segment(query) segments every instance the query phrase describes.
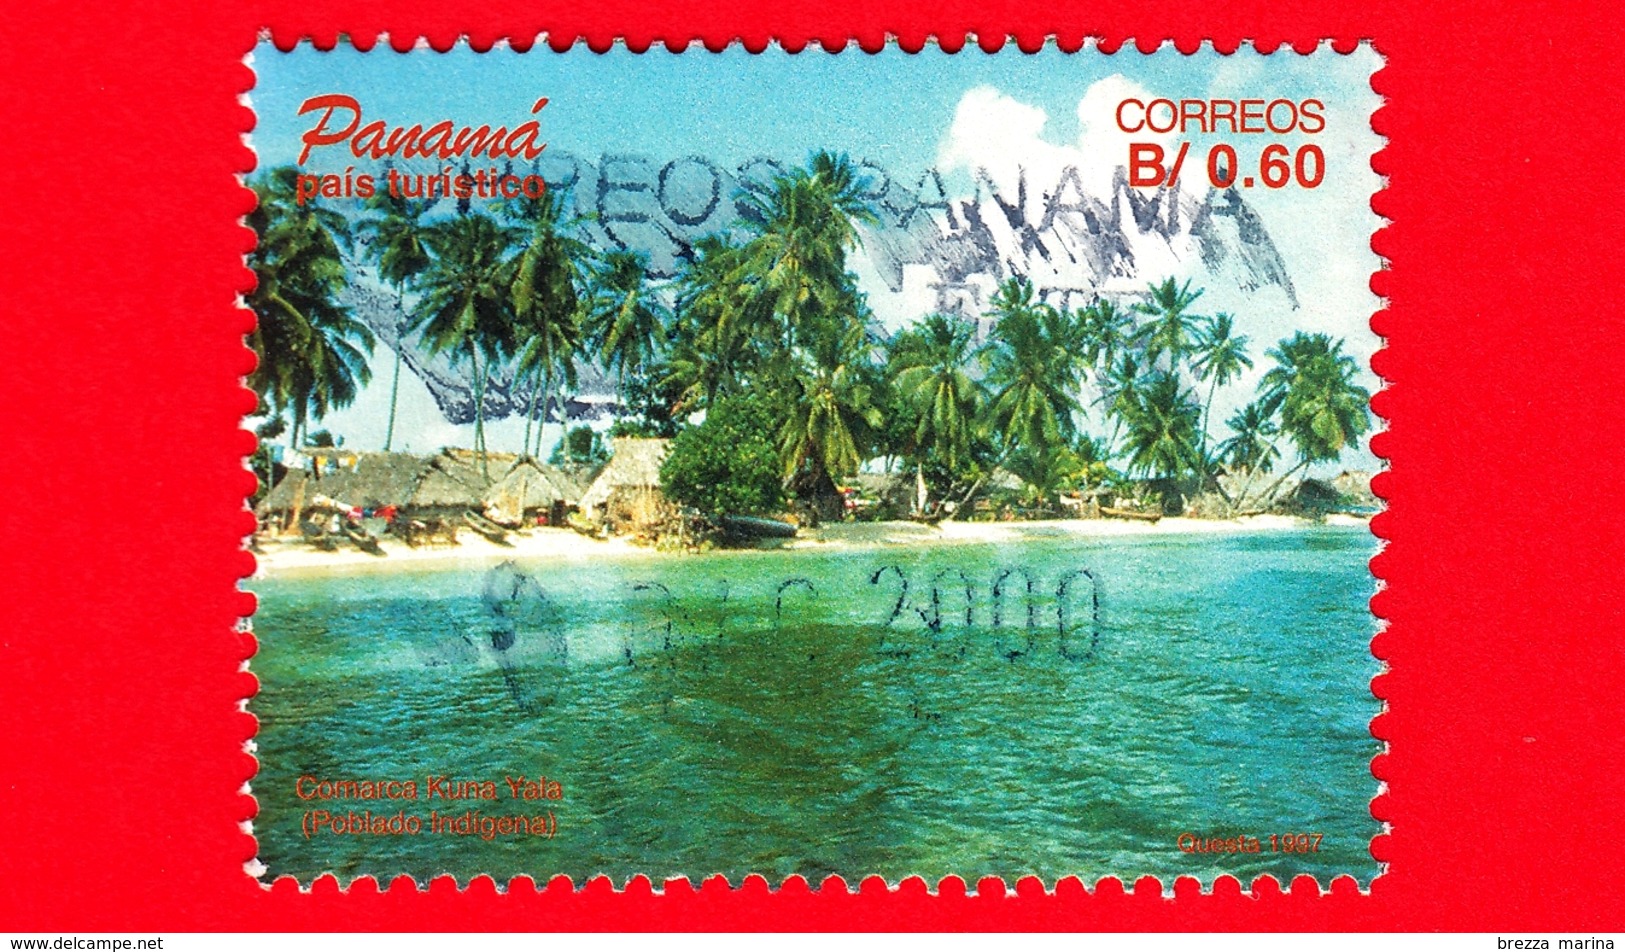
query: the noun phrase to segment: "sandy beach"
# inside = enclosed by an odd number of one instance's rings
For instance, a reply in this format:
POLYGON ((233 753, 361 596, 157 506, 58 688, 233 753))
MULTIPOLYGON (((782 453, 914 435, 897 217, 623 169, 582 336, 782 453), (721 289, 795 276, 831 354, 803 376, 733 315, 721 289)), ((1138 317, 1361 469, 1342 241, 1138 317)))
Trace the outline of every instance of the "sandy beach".
POLYGON ((582 560, 647 556, 655 550, 635 545, 625 539, 596 540, 564 528, 538 528, 508 536, 512 545, 498 545, 472 532, 462 532, 456 546, 414 548, 386 535, 380 540, 381 556, 370 554, 348 543, 334 551, 323 551, 299 540, 265 542, 255 556, 257 563, 256 577, 309 574, 331 569, 388 569, 401 566, 476 564, 512 559, 539 559, 582 560))
MULTIPOLYGON (((775 547, 782 549, 853 549, 916 545, 983 544, 1061 537, 1150 536, 1288 530, 1316 525, 1310 520, 1281 515, 1261 515, 1231 520, 1167 517, 1154 523, 1115 519, 990 522, 946 522, 934 527, 908 521, 836 523, 802 531, 800 535, 775 547)), ((463 533, 457 546, 413 548, 386 536, 381 542, 382 555, 368 554, 349 544, 334 551, 322 551, 298 540, 265 542, 256 556, 258 577, 318 574, 332 570, 390 570, 393 566, 452 567, 461 564, 480 564, 509 559, 554 559, 572 561, 648 557, 668 554, 618 538, 595 540, 568 529, 539 528, 509 536, 512 545, 498 545, 472 533, 463 533)), ((1369 520, 1335 514, 1319 524, 1348 527, 1366 526, 1369 520)))
MULTIPOLYGON (((934 527, 912 522, 839 523, 804 532, 786 548, 887 546, 917 544, 971 544, 1028 541, 1041 538, 1138 536, 1259 531, 1305 528, 1318 523, 1290 516, 1265 514, 1230 520, 1169 517, 1153 522, 1113 519, 1069 519, 993 522, 968 522, 948 521, 934 527)), ((1322 525, 1365 526, 1366 520, 1344 516, 1329 516, 1322 525)))

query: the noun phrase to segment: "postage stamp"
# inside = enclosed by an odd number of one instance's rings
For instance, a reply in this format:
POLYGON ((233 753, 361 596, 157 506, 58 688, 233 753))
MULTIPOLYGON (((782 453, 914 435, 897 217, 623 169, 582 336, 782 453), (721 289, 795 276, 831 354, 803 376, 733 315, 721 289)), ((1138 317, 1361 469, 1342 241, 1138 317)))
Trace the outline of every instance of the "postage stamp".
POLYGON ((1373 271, 1376 51, 1122 50, 799 52, 508 49, 276 48, 254 49, 253 291, 256 413, 255 654, 255 877, 551 878, 802 877, 964 879, 1197 877, 1374 878, 1373 677, 1371 436, 1373 271))

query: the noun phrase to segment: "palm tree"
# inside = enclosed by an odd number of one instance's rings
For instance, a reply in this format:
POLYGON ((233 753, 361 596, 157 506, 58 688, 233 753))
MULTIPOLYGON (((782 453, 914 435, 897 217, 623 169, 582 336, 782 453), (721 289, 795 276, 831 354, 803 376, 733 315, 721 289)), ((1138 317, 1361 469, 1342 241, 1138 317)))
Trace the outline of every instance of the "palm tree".
POLYGON ((833 495, 833 478, 854 471, 872 445, 872 430, 881 420, 872 384, 870 315, 846 265, 846 253, 859 243, 858 225, 877 220, 864 195, 867 186, 847 156, 818 151, 805 168, 778 175, 766 187, 747 187, 737 195, 746 240, 735 252, 724 238, 708 246, 696 264, 706 269, 704 285, 685 282, 682 302, 706 324, 704 332, 723 356, 721 366, 695 367, 721 381, 733 376, 736 354, 756 361, 756 385, 779 393, 792 410, 780 433, 780 450, 787 481, 797 496, 828 501, 833 495), (771 329, 778 341, 761 341, 762 329, 771 329))
POLYGON ((668 341, 669 311, 648 286, 645 257, 638 252, 614 251, 606 255, 591 279, 591 294, 585 305, 585 330, 602 366, 617 375, 617 387, 623 401, 627 375, 639 373, 655 361, 668 341))
POLYGON ((1147 364, 1154 365, 1160 357, 1167 355, 1166 371, 1177 372, 1181 360, 1193 349, 1200 318, 1188 310, 1201 295, 1203 290, 1191 291, 1189 280, 1180 286, 1171 277, 1149 287, 1145 301, 1135 304, 1135 310, 1151 318, 1139 331, 1139 342, 1144 348, 1147 364))
POLYGON ((1111 433, 1106 440, 1106 447, 1109 455, 1116 455, 1119 450, 1118 443, 1124 417, 1137 400, 1139 390, 1145 375, 1138 356, 1130 351, 1119 355, 1116 362, 1103 368, 1097 379, 1100 392, 1099 403, 1112 423, 1111 433))
POLYGON ((419 275, 429 267, 431 259, 424 228, 423 218, 434 204, 433 200, 418 200, 394 197, 386 190, 376 194, 367 204, 378 216, 362 220, 359 228, 372 236, 369 252, 378 269, 379 278, 395 287, 399 312, 388 420, 383 450, 391 451, 395 425, 402 358, 408 321, 405 306, 405 293, 419 275))
POLYGON ((260 239, 248 261, 258 280, 247 302, 259 317, 249 339, 260 360, 248 378, 249 384, 273 414, 287 413, 291 416, 290 440, 297 448, 310 418, 320 419, 333 409, 349 405, 370 377, 367 359, 375 342, 370 330, 338 301, 347 279, 341 248, 349 243, 344 217, 311 201, 301 205, 295 201, 296 170, 281 167, 252 185, 259 202, 247 220, 260 239))
POLYGON ((744 247, 721 235, 706 235, 695 242, 693 256, 676 283, 676 318, 673 329, 674 342, 669 373, 671 380, 684 394, 680 407, 690 410, 714 404, 719 396, 734 391, 740 374, 746 368, 753 341, 752 334, 771 325, 771 315, 752 310, 750 296, 740 279, 744 271, 744 247))
POLYGON ((1253 361, 1247 353, 1248 337, 1234 333, 1232 315, 1220 312, 1208 320, 1198 339, 1198 349, 1192 364, 1198 380, 1210 382, 1209 392, 1203 407, 1200 434, 1201 438, 1200 455, 1206 461, 1211 408, 1218 387, 1225 385, 1253 366, 1253 361))
POLYGON ((1028 501, 1039 508, 1050 509, 1056 497, 1068 489, 1075 488, 1086 480, 1089 464, 1077 450, 1065 444, 1054 444, 1040 447, 1028 447, 1007 457, 1005 465, 1026 484, 1028 501))
POLYGON ((968 373, 972 355, 972 327, 942 314, 932 314, 916 327, 897 335, 893 341, 889 367, 899 396, 912 416, 911 441, 915 449, 916 479, 923 495, 925 457, 931 453, 953 473, 968 455, 982 399, 981 387, 968 373))
POLYGON ((511 296, 513 263, 510 257, 514 242, 512 233, 490 217, 476 212, 443 221, 427 231, 427 242, 433 261, 421 278, 422 295, 417 310, 417 326, 431 354, 449 352, 455 359, 468 362, 474 383, 475 417, 475 447, 485 467, 484 401, 491 365, 511 353, 515 340, 515 310, 511 296))
POLYGON ((992 302, 996 322, 993 337, 983 352, 988 367, 987 382, 994 392, 990 408, 993 425, 1004 435, 1007 452, 1022 447, 1035 448, 1071 440, 1075 430, 1074 414, 1080 409, 1075 395, 1084 354, 1066 346, 1070 335, 1063 331, 1066 315, 1035 299, 1031 283, 1023 277, 1011 277, 1002 282, 992 302))
POLYGON ((734 279, 748 287, 750 295, 781 321, 786 346, 793 347, 818 317, 856 318, 849 312, 855 283, 846 268, 845 253, 859 243, 857 224, 877 221, 875 213, 863 196, 866 186, 848 157, 821 151, 814 154, 808 167, 777 176, 767 188, 741 191, 740 209, 754 234, 745 247, 734 279))
POLYGON ((1232 415, 1227 422, 1234 435, 1217 446, 1217 457, 1233 471, 1240 470, 1246 473, 1245 480, 1233 499, 1226 498, 1233 511, 1241 506, 1258 474, 1271 472, 1280 455, 1276 442, 1280 431, 1263 401, 1253 401, 1232 415))
POLYGON ((799 496, 816 500, 833 498, 834 480, 857 471, 882 419, 865 374, 855 354, 853 361, 833 367, 805 366, 793 381, 789 414, 779 434, 779 449, 787 485, 799 496))
MULTIPOLYGON (((557 378, 570 388, 575 387, 575 358, 582 346, 580 283, 583 265, 591 257, 591 249, 574 235, 577 221, 563 222, 566 194, 552 192, 542 202, 527 202, 524 217, 529 227, 525 243, 513 265, 510 294, 516 329, 515 381, 531 381, 522 452, 539 456, 545 431, 548 401, 552 399, 552 383, 557 378), (540 401, 542 418, 537 424, 537 409, 540 401), (536 431, 534 450, 531 443, 533 425, 536 431)), ((563 399, 559 401, 561 425, 567 425, 563 399)))
POLYGON ((1177 375, 1167 371, 1154 371, 1147 379, 1127 408, 1124 418, 1130 471, 1173 482, 1187 472, 1202 469, 1197 450, 1197 430, 1201 411, 1192 393, 1183 387, 1177 375))
POLYGON ((1323 333, 1297 332, 1266 354, 1277 364, 1261 379, 1262 405, 1269 411, 1280 415, 1280 432, 1293 442, 1298 451, 1299 463, 1280 477, 1264 495, 1268 500, 1285 480, 1314 462, 1335 460, 1368 429, 1369 392, 1354 381, 1359 368, 1355 360, 1342 352, 1344 342, 1323 333))
POLYGON ((1101 370, 1115 366, 1118 355, 1137 337, 1138 327, 1133 312, 1120 309, 1111 299, 1099 298, 1083 309, 1080 315, 1087 343, 1085 358, 1091 366, 1101 370))
POLYGON ((1218 456, 1231 468, 1252 472, 1270 472, 1281 455, 1274 442, 1280 431, 1271 416, 1261 402, 1253 401, 1232 415, 1227 422, 1233 433, 1231 437, 1217 446, 1218 456))
MULTIPOLYGON (((579 313, 573 309, 534 307, 526 309, 524 317, 516 315, 514 375, 515 382, 527 380, 531 383, 522 441, 522 453, 539 457, 544 442, 548 403, 552 401, 554 381, 561 383, 566 390, 574 389, 577 383, 575 359, 583 347, 579 313)), ((567 425, 562 390, 558 402, 561 426, 567 425)))

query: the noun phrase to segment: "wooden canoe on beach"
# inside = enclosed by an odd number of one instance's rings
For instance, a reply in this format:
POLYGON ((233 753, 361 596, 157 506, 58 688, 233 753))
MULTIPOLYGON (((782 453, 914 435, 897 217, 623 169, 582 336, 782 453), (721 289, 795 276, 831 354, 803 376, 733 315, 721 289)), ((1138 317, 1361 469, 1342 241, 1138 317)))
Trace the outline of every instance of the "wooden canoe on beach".
POLYGON ((464 512, 464 522, 477 533, 493 543, 498 545, 509 546, 513 544, 507 540, 507 530, 479 513, 472 510, 468 510, 464 512))
POLYGON ((334 535, 318 525, 308 522, 301 522, 299 527, 304 540, 315 547, 323 551, 335 551, 338 547, 339 541, 334 535))
POLYGON ((725 531, 734 535, 755 538, 791 538, 796 536, 798 530, 796 526, 790 523, 774 519, 735 515, 725 515, 720 517, 719 522, 725 531))
POLYGON ((365 530, 347 526, 343 530, 345 535, 362 551, 375 556, 382 556, 386 555, 376 537, 365 530))
POLYGON ((1103 507, 1099 510, 1104 516, 1156 523, 1162 518, 1162 513, 1146 513, 1130 510, 1103 507))

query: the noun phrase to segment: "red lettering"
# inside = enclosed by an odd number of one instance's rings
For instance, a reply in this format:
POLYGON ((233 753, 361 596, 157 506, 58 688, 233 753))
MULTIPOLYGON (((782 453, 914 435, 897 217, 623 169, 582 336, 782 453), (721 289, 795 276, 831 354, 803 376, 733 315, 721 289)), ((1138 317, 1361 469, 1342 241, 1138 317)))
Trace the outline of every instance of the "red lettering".
POLYGON ((1324 131, 1326 123, 1323 112, 1324 104, 1316 99, 1307 99, 1300 104, 1301 124, 1302 131, 1307 134, 1317 134, 1324 131))
POLYGON ((1137 187, 1149 187, 1161 185, 1166 175, 1163 165, 1164 153, 1162 146, 1154 143, 1131 143, 1129 161, 1129 185, 1137 187))
POLYGON ((1123 132, 1130 133, 1140 131, 1145 125, 1144 117, 1145 105, 1139 99, 1129 98, 1119 103, 1116 112, 1116 120, 1119 127, 1123 132), (1140 108, 1141 119, 1131 127, 1125 124, 1123 117, 1123 109, 1131 104, 1140 108))
POLYGON ((1265 112, 1265 121, 1271 132, 1278 134, 1285 134, 1294 131, 1298 123, 1298 110, 1296 104, 1291 101, 1283 99, 1278 99, 1269 103, 1265 112), (1275 118, 1278 106, 1287 106, 1289 117, 1284 126, 1278 127, 1275 118))
POLYGON ((1204 133, 1209 131, 1207 116, 1208 103, 1203 100, 1195 100, 1185 99, 1180 101, 1180 128, 1182 133, 1188 131, 1190 124, 1193 120, 1204 133))
POLYGON ((1243 133, 1261 133, 1265 131, 1262 123, 1263 115, 1261 109, 1264 105, 1264 100, 1258 99, 1247 99, 1240 102, 1241 127, 1239 131, 1243 133))
POLYGON ((451 121, 443 120, 436 123, 425 133, 419 146, 420 153, 425 156, 437 155, 442 159, 450 158, 455 154, 450 151, 449 142, 453 133, 451 121), (438 137, 438 144, 434 143, 438 137))
POLYGON ((1153 132, 1164 133, 1173 131, 1178 124, 1178 109, 1170 99, 1160 98, 1152 101, 1146 108, 1145 127, 1153 132), (1158 127, 1153 112, 1159 105, 1167 108, 1168 120, 1166 127, 1158 127))
MULTIPOLYGON (((535 160, 545 149, 538 120, 530 119, 509 130, 505 127, 458 127, 449 119, 436 120, 426 128, 421 123, 406 127, 392 127, 383 121, 375 120, 362 124, 362 108, 354 97, 336 93, 311 97, 300 106, 299 115, 322 110, 316 124, 302 135, 303 148, 297 164, 305 164, 314 148, 350 141, 350 149, 355 156, 379 159, 389 156, 446 159, 484 154, 493 159, 508 157, 535 160), (340 110, 348 112, 347 117, 338 117, 340 110)), ((534 116, 550 101, 544 97, 534 103, 529 112, 534 116)))
POLYGON ((359 103, 352 97, 341 94, 326 94, 306 99, 298 111, 299 116, 317 110, 325 110, 315 126, 305 132, 300 138, 304 145, 296 164, 303 165, 314 147, 337 144, 348 138, 360 122, 361 112, 359 103), (335 112, 341 109, 348 110, 351 114, 350 122, 337 132, 329 131, 329 123, 335 112))
POLYGON ((489 126, 482 125, 477 131, 466 127, 458 132, 451 146, 452 154, 462 155, 466 149, 468 155, 477 156, 483 150, 492 149, 491 156, 496 157, 495 150, 506 130, 499 128, 493 136, 489 126))

